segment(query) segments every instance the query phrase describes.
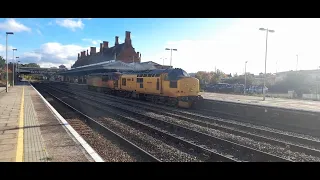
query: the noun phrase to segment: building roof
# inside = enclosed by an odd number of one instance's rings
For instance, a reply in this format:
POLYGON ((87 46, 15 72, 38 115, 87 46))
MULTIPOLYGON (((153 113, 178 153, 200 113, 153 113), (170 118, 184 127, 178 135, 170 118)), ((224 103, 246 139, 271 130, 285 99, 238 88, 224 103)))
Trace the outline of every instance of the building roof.
POLYGON ((125 63, 121 61, 114 60, 110 60, 110 61, 96 63, 73 68, 70 69, 72 70, 68 70, 63 72, 59 72, 59 74, 64 75, 86 75, 94 73, 99 73, 114 72, 118 71, 122 72, 129 71, 139 71, 156 69, 158 69, 151 64, 137 63, 125 63))
POLYGON ((74 64, 72 67, 77 67, 92 64, 101 63, 99 62, 109 61, 115 59, 115 57, 119 55, 124 48, 125 47, 125 43, 122 43, 109 48, 103 47, 102 52, 103 50, 103 53, 97 52, 99 53, 92 54, 88 56, 88 55, 84 57, 80 57, 74 64))

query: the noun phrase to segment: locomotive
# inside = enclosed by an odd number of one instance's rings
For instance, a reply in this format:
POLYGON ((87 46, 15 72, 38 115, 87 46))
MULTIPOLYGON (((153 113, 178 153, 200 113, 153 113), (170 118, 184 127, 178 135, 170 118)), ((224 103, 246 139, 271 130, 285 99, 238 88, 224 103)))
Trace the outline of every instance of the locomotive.
POLYGON ((183 70, 179 68, 170 68, 168 69, 158 69, 141 71, 119 72, 100 73, 88 75, 87 81, 88 89, 100 92, 113 94, 119 96, 145 100, 156 103, 185 108, 189 108, 203 98, 199 94, 199 81, 197 78, 191 77, 183 70))

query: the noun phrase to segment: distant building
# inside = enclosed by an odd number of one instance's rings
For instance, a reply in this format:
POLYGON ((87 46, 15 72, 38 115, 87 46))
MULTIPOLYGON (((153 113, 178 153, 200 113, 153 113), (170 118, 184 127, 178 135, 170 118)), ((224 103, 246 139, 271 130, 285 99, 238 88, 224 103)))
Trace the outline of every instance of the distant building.
POLYGON ((288 74, 293 72, 297 72, 302 74, 307 75, 308 78, 306 79, 310 82, 316 82, 320 81, 320 70, 318 69, 314 70, 305 70, 293 71, 289 71, 276 73, 276 76, 275 81, 278 82, 279 82, 285 79, 287 75, 288 74))
POLYGON ((132 45, 132 41, 130 36, 131 32, 127 31, 125 33, 125 42, 120 44, 119 41, 119 37, 115 35, 115 42, 114 46, 110 47, 109 46, 109 42, 107 41, 103 41, 103 43, 100 43, 100 47, 99 52, 96 51, 96 47, 90 47, 90 55, 88 51, 88 50, 78 53, 78 58, 74 64, 73 63, 72 68, 78 67, 91 64, 99 63, 112 60, 118 60, 126 63, 130 63, 134 62, 139 63, 141 62, 141 54, 138 52, 136 52, 132 45))

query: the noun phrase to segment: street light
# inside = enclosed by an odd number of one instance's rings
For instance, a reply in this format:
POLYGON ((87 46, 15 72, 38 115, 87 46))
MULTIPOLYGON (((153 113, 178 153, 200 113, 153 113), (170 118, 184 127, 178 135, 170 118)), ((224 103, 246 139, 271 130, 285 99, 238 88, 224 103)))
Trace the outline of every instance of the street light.
MULTIPOLYGON (((17 61, 16 66, 16 70, 17 76, 15 77, 18 77, 18 69, 19 67, 18 66, 20 61, 17 61)), ((16 57, 17 60, 19 57, 16 57)), ((19 73, 20 73, 20 72, 19 71, 19 73)))
POLYGON ((267 55, 267 48, 268 36, 268 32, 272 33, 276 32, 274 30, 270 30, 267 28, 268 29, 263 28, 259 28, 259 30, 264 31, 266 31, 266 45, 265 60, 265 75, 264 80, 263 95, 263 102, 265 99, 265 90, 266 84, 265 86, 266 82, 266 69, 267 55))
POLYGON ((298 55, 296 55, 297 59, 296 68, 296 72, 298 69, 298 55))
POLYGON ((6 71, 6 92, 8 92, 8 63, 7 56, 8 42, 8 35, 12 35, 15 33, 11 32, 6 32, 6 66, 7 64, 6 71))
POLYGON ((166 58, 161 58, 159 59, 163 60, 163 67, 164 65, 164 60, 168 59, 166 58))
POLYGON ((12 83, 13 81, 12 86, 14 86, 14 76, 15 72, 14 69, 15 65, 14 67, 15 60, 14 56, 15 58, 14 53, 14 51, 17 51, 17 49, 12 49, 13 51, 13 65, 12 72, 13 70, 12 75, 13 78, 12 83))
POLYGON ((246 66, 248 61, 245 61, 245 83, 244 90, 244 94, 246 94, 246 66))
POLYGON ((172 51, 177 51, 177 49, 167 48, 164 49, 166 50, 170 50, 171 51, 170 60, 170 66, 172 66, 172 51))

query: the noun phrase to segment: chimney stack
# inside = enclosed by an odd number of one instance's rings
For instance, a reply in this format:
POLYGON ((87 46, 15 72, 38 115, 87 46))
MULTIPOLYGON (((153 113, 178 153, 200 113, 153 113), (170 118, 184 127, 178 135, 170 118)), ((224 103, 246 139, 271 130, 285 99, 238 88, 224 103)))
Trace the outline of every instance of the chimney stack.
POLYGON ((83 51, 83 55, 85 58, 86 54, 86 51, 83 51))
POLYGON ((108 45, 108 41, 103 41, 103 47, 105 48, 109 48, 108 45))
POLYGON ((80 57, 80 53, 78 53, 78 60, 80 57))
POLYGON ((87 48, 86 55, 87 56, 89 56, 88 50, 87 48))
POLYGON ((118 45, 119 43, 119 37, 117 36, 115 36, 115 45, 118 45))
POLYGON ((103 47, 103 43, 100 43, 100 51, 99 51, 101 54, 103 47))
POLYGON ((96 47, 90 47, 90 55, 97 53, 96 52, 96 47))
POLYGON ((84 57, 84 52, 82 50, 81 54, 81 58, 84 57))
POLYGON ((125 44, 130 45, 131 45, 131 37, 130 36, 131 32, 130 31, 126 31, 125 34, 125 44))

